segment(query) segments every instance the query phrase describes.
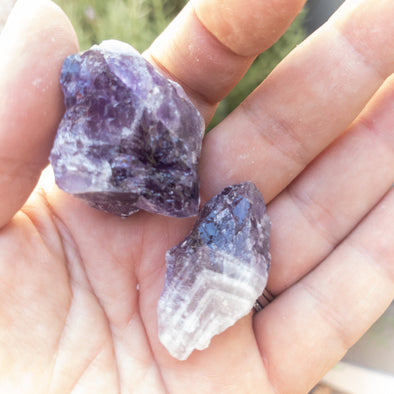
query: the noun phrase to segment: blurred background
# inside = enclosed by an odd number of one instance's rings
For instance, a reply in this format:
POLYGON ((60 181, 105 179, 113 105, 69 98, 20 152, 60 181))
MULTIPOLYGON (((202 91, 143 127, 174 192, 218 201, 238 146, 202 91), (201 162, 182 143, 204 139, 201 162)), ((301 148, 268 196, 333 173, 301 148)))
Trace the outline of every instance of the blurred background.
MULTIPOLYGON (((154 39, 167 25, 185 4, 185 0, 55 0, 64 10, 71 20, 77 32, 82 50, 105 39, 113 38, 128 42, 140 51, 146 49, 154 39)), ((352 347, 344 358, 322 381, 312 392, 316 394, 394 394, 394 305, 392 305, 376 324, 352 347)), ((306 6, 285 34, 274 46, 258 57, 238 86, 222 101, 212 122, 210 128, 219 122, 241 102, 271 71, 291 50, 328 19, 343 1, 339 0, 309 0, 306 6)), ((16 0, 0 0, 0 32, 15 1, 16 0)))

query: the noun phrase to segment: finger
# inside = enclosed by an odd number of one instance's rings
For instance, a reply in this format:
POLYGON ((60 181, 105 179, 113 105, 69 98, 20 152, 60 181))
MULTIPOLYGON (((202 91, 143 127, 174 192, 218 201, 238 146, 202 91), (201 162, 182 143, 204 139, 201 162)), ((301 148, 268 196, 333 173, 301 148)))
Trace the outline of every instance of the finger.
POLYGON ((392 189, 380 203, 345 241, 318 267, 306 277, 277 298, 255 317, 254 326, 257 339, 271 380, 278 392, 285 393, 307 392, 345 353, 365 332, 378 318, 394 299, 394 267, 393 263, 394 249, 394 189, 392 189))
POLYGON ((258 0, 247 1, 247 7, 244 1, 234 0, 225 2, 218 0, 197 0, 190 2, 178 16, 146 52, 146 56, 169 76, 181 83, 192 98, 207 121, 211 116, 218 102, 232 89, 241 78, 257 55, 275 42, 285 31, 302 7, 305 1, 301 0, 284 1, 280 0, 270 0, 262 2, 258 0))
POLYGON ((205 138, 200 167, 203 197, 208 198, 220 191, 224 186, 249 179, 256 183, 268 201, 276 195, 298 175, 312 159, 324 149, 353 121, 386 78, 394 69, 394 49, 389 39, 394 35, 394 2, 387 0, 377 3, 370 0, 352 2, 339 10, 335 17, 291 53, 247 100, 205 138))
POLYGON ((0 37, 0 50, 2 54, 0 63, 0 199, 2 203, 0 207, 0 227, 7 223, 28 197, 37 181, 40 173, 46 164, 57 126, 63 113, 63 98, 58 81, 63 60, 69 54, 78 50, 77 40, 71 24, 61 10, 48 0, 31 1, 27 0, 19 0, 14 8, 0 37))
POLYGON ((310 271, 332 251, 336 246, 386 193, 394 182, 394 116, 394 77, 388 80, 344 136, 338 140, 318 158, 283 192, 268 205, 268 212, 273 224, 271 241, 272 263, 268 287, 272 294, 278 294, 296 282, 310 271))

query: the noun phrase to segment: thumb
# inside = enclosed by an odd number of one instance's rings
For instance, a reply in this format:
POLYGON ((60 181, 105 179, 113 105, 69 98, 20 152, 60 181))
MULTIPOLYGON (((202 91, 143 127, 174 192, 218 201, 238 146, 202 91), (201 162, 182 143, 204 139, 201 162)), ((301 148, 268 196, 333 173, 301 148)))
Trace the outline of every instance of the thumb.
POLYGON ((79 50, 76 35, 71 24, 61 9, 49 0, 19 0, 10 15, 6 25, 0 36, 0 130, 0 228, 6 224, 21 207, 29 196, 36 184, 42 170, 46 165, 58 124, 64 111, 62 94, 59 83, 60 70, 65 57, 79 50))

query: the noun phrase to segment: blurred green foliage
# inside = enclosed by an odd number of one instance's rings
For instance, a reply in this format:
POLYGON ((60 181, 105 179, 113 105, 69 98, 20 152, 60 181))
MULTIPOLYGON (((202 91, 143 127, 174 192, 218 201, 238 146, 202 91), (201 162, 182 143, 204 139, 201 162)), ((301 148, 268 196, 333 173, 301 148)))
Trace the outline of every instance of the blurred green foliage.
POLYGON ((104 0, 55 0, 67 14, 73 24, 79 39, 81 50, 85 50, 94 44, 110 38, 128 42, 134 46, 140 52, 147 48, 154 39, 168 24, 173 18, 183 7, 187 2, 184 0, 112 0, 108 1, 104 0))
MULTIPOLYGON (((81 50, 85 50, 93 44, 111 38, 128 42, 141 52, 146 49, 182 8, 186 4, 187 0, 113 0, 109 1, 101 0, 55 0, 63 9, 69 17, 75 28, 79 39, 81 50)), ((296 19, 286 33, 274 46, 258 57, 242 80, 236 87, 221 103, 210 126, 212 127, 219 122, 239 104, 272 70, 279 61, 284 57, 299 43, 305 38, 306 32, 304 26, 305 10, 296 19)))

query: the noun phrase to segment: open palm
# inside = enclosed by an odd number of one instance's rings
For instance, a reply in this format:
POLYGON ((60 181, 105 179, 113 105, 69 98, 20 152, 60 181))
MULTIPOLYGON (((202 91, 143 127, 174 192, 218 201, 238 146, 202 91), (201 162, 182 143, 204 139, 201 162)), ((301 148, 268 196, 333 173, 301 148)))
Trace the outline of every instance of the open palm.
MULTIPOLYGON (((394 81, 388 77, 394 70, 394 4, 389 0, 348 1, 336 17, 294 51, 248 99, 205 138, 200 168, 203 201, 210 198, 227 185, 247 180, 255 182, 269 203, 268 211, 272 221, 272 266, 268 287, 276 299, 255 316, 251 314, 214 339, 208 349, 193 353, 186 362, 172 359, 158 341, 156 306, 164 281, 165 251, 183 239, 193 224, 193 219, 174 219, 140 212, 125 220, 94 210, 55 187, 33 190, 47 159, 63 109, 58 79, 63 58, 78 50, 74 31, 62 12, 48 0, 20 0, 0 38, 0 266, 0 391, 6 393, 186 393, 287 393, 306 392, 347 350, 383 312, 394 298, 394 142, 394 81)), ((208 122, 218 102, 236 84, 256 56, 277 39, 303 5, 303 0, 229 1, 193 0, 145 54, 160 70, 182 84, 208 122)))

